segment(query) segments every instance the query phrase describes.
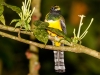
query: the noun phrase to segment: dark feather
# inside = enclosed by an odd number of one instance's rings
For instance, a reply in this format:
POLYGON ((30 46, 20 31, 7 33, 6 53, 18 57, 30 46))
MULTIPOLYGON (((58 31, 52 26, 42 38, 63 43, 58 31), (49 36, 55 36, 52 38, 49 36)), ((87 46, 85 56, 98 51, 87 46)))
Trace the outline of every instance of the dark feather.
POLYGON ((60 18, 61 27, 64 33, 67 34, 66 28, 65 21, 63 17, 60 18))

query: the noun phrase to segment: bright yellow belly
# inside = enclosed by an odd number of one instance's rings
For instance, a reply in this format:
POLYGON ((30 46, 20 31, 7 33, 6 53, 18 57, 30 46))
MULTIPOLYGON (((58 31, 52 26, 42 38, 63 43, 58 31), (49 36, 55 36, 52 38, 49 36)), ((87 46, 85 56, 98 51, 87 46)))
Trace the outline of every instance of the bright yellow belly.
MULTIPOLYGON (((62 31, 61 25, 59 20, 55 21, 49 20, 51 21, 46 21, 49 23, 49 27, 50 27, 61 30, 62 31)), ((57 36, 56 34, 49 31, 47 32, 52 36, 57 36)), ((55 43, 54 41, 55 46, 60 46, 62 44, 60 43, 55 41, 55 43)), ((58 36, 60 38, 62 37, 60 37, 58 36)))
POLYGON ((49 27, 55 28, 61 30, 62 31, 61 25, 59 20, 55 21, 49 20, 51 21, 46 21, 49 23, 49 27))
MULTIPOLYGON (((54 21, 50 20, 51 21, 46 21, 49 23, 49 27, 50 27, 61 30, 62 31, 61 25, 59 20, 54 21)), ((53 33, 52 32, 52 35, 50 31, 47 32, 52 36, 57 36, 57 35, 53 33)))

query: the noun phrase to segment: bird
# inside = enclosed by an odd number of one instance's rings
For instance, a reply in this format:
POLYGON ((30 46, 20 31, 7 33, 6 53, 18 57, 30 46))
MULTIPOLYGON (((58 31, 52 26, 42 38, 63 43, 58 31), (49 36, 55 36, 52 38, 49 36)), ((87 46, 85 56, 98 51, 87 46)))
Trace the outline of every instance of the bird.
MULTIPOLYGON (((61 14, 61 8, 59 6, 55 5, 53 6, 51 6, 49 13, 46 14, 45 19, 44 21, 49 23, 49 26, 47 26, 53 28, 58 29, 64 33, 65 34, 67 34, 65 21, 62 15, 61 14)), ((54 55, 54 56, 55 67, 54 68, 56 72, 63 73, 65 72, 65 68, 64 57, 64 52, 59 50, 55 51, 53 51, 54 55)), ((59 36, 56 34, 48 30, 47 29, 48 34, 53 37, 61 38, 63 37, 59 36)), ((63 46, 65 45, 61 43, 56 41, 52 41, 52 45, 55 46, 59 46, 57 47, 61 46, 63 46)))

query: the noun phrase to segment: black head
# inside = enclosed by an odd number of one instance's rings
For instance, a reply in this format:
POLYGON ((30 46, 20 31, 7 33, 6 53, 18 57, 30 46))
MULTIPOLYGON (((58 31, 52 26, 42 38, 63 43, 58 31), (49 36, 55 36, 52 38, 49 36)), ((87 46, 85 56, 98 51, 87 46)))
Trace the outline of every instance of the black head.
POLYGON ((56 13, 60 14, 61 10, 60 12, 60 7, 55 5, 51 7, 50 12, 52 13, 56 13))

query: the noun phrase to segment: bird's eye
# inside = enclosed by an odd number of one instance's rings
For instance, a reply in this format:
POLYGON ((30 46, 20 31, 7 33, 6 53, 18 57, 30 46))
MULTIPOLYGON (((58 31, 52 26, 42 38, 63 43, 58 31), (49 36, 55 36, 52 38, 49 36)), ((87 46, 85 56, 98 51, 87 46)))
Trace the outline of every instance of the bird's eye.
POLYGON ((53 7, 50 9, 55 10, 55 8, 53 7))

